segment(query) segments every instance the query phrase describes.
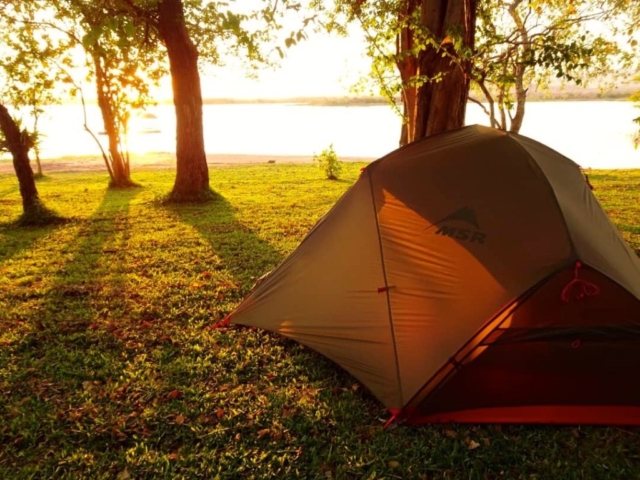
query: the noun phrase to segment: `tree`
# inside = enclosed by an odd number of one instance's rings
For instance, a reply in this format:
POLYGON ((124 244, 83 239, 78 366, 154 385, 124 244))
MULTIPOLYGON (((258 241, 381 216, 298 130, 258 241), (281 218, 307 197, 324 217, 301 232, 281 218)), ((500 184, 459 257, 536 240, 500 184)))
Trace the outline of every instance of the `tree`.
MULTIPOLYGON (((267 62, 263 48, 271 38, 271 32, 280 28, 277 19, 284 11, 300 9, 296 3, 286 0, 263 1, 263 8, 252 10, 247 7, 225 2, 184 2, 180 0, 114 0, 113 7, 126 9, 130 15, 145 23, 150 34, 165 47, 171 72, 176 121, 176 148, 177 170, 175 183, 169 197, 170 202, 197 201, 211 197, 208 169, 204 144, 201 85, 198 67, 200 58, 216 65, 222 64, 224 55, 228 54, 254 62, 267 62), (232 4, 236 7, 235 11, 231 9, 232 4)), ((295 38, 300 39, 300 32, 292 32, 287 47, 295 38)))
MULTIPOLYGON (((145 30, 122 10, 113 10, 111 1, 88 2, 81 0, 47 0, 45 7, 52 18, 37 24, 63 33, 68 40, 66 45, 68 52, 81 48, 86 54, 86 67, 90 73, 88 78, 95 82, 97 98, 108 140, 108 147, 106 152, 100 147, 111 179, 110 186, 119 188, 135 186, 130 176, 130 163, 126 143, 129 120, 133 110, 142 108, 150 103, 149 93, 150 85, 157 82, 164 72, 156 46, 150 42, 145 30)), ((73 66, 68 57, 62 67, 68 75, 73 66)), ((69 82, 76 84, 70 77, 69 82)))
POLYGON ((34 175, 30 165, 28 153, 31 145, 29 135, 25 130, 21 130, 18 122, 13 119, 8 110, 3 104, 0 104, 0 130, 3 136, 2 147, 12 154, 14 167, 19 183, 23 206, 23 210, 25 214, 33 211, 39 207, 41 203, 35 182, 34 175))
POLYGON ((182 0, 162 0, 158 5, 158 21, 157 26, 159 35, 166 48, 169 61, 173 87, 173 94, 176 116, 176 147, 177 169, 176 179, 171 195, 176 200, 196 200, 209 194, 209 175, 204 144, 201 84, 198 68, 198 51, 190 36, 186 23, 182 0))
MULTIPOLYGON (((0 60, 0 76, 3 81, 0 90, 0 150, 8 151, 12 155, 13 163, 19 185, 23 207, 22 224, 42 224, 58 222, 62 219, 56 214, 45 207, 39 196, 29 158, 29 150, 37 144, 37 117, 44 102, 51 100, 54 78, 49 71, 51 66, 45 58, 55 49, 55 45, 48 36, 39 37, 33 34, 30 28, 10 28, 10 15, 4 15, 0 20, 0 29, 3 33, 0 37, 0 48, 3 54, 0 60), (31 132, 22 127, 22 122, 11 115, 4 103, 10 102, 13 108, 27 107, 30 113, 35 117, 34 128, 31 132)), ((14 12, 11 2, 4 2, 3 8, 5 13, 14 12)))
POLYGON ((527 95, 531 87, 545 88, 552 79, 583 85, 591 78, 601 78, 617 66, 624 65, 629 59, 615 42, 606 38, 604 34, 594 35, 589 32, 590 24, 608 17, 615 13, 615 9, 609 6, 596 5, 593 1, 558 2, 554 0, 540 0, 533 2, 522 0, 485 0, 478 6, 478 26, 476 36, 476 51, 472 60, 475 85, 483 96, 487 106, 475 98, 470 99, 480 105, 489 117, 492 127, 519 133, 524 118, 527 95))
POLYGON ((400 140, 401 145, 423 137, 463 126, 471 78, 471 65, 470 60, 474 47, 477 0, 337 0, 333 11, 327 11, 324 2, 319 0, 313 3, 314 8, 326 14, 325 27, 330 31, 336 30, 344 34, 343 21, 358 23, 363 30, 368 43, 367 52, 372 61, 371 77, 380 85, 381 92, 394 106, 398 93, 402 102, 403 125, 400 140))
POLYGON ((5 80, 0 88, 0 95, 4 101, 10 104, 27 118, 25 130, 30 137, 29 141, 34 152, 37 168, 36 178, 43 176, 39 148, 42 133, 39 129, 39 119, 44 112, 43 107, 59 102, 55 86, 60 79, 60 72, 50 60, 60 53, 59 45, 50 37, 27 24, 23 24, 5 28, 1 42, 3 54, 0 58, 0 76, 5 80))
MULTIPOLYGON (((636 33, 640 27, 640 4, 634 2, 633 6, 628 6, 627 15, 627 21, 626 25, 627 29, 627 35, 629 39, 629 44, 636 48, 640 42, 640 39, 636 33)), ((639 127, 634 136, 634 145, 637 149, 640 144, 640 116, 633 119, 633 122, 639 127)), ((632 95, 630 99, 631 101, 635 102, 635 107, 640 109, 640 91, 632 95)), ((639 56, 636 56, 636 70, 640 72, 640 60, 639 56)), ((635 80, 640 82, 640 75, 636 75, 635 80)), ((619 2, 624 0, 612 0, 619 2)))

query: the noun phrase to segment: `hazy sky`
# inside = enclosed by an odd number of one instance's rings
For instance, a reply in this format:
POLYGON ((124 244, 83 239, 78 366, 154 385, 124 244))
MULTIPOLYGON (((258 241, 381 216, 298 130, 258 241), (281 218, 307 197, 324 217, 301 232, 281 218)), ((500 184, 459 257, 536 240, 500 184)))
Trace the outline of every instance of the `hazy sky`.
POLYGON ((349 89, 368 68, 368 62, 364 55, 364 44, 358 31, 354 29, 354 34, 347 38, 317 34, 312 34, 305 40, 287 50, 279 68, 261 71, 257 79, 248 79, 242 69, 230 67, 217 69, 216 75, 203 75, 203 96, 211 97, 269 98, 299 96, 337 96, 349 94, 349 89))
MULTIPOLYGON (((349 26, 350 35, 346 37, 312 32, 313 22, 306 29, 309 38, 288 49, 283 48, 287 56, 280 61, 279 68, 261 71, 257 79, 249 79, 241 68, 230 66, 216 69, 215 74, 204 74, 202 79, 203 97, 271 98, 300 96, 337 96, 349 94, 349 89, 369 67, 369 63, 364 54, 365 48, 362 32, 357 25, 349 26)), ((301 25, 301 18, 307 16, 309 12, 287 15, 283 20, 283 28, 281 32, 285 35, 292 30, 297 30, 301 25)), ((264 0, 234 0, 234 9, 238 10, 260 8, 264 5, 264 0)), ((332 0, 326 0, 325 3, 328 7, 332 0)))
MULTIPOLYGON (((257 79, 248 78, 245 70, 231 63, 226 66, 213 69, 207 68, 201 77, 204 98, 222 98, 226 97, 239 98, 281 98, 301 96, 338 96, 349 95, 349 89, 369 68, 369 62, 364 54, 365 46, 362 34, 358 28, 352 28, 349 37, 316 33, 311 32, 307 39, 288 49, 284 49, 286 56, 279 63, 279 67, 260 71, 257 79)), ((163 83, 160 94, 163 100, 171 98, 171 81, 168 77, 163 83)))

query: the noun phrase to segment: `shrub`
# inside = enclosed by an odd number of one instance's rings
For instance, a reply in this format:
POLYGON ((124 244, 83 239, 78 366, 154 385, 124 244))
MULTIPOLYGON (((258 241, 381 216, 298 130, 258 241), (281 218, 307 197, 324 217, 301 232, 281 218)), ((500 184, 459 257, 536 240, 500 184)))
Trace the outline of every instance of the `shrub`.
POLYGON ((342 170, 342 163, 339 159, 333 148, 333 143, 328 148, 324 150, 319 154, 313 156, 313 161, 318 163, 319 167, 325 172, 327 178, 331 180, 337 180, 342 170))

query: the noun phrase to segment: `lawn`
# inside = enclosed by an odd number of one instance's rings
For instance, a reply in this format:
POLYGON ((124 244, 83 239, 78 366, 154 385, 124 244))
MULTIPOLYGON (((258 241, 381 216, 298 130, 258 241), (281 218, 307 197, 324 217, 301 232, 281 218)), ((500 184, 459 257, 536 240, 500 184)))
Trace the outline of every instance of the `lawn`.
MULTIPOLYGON (((20 198, 14 176, 0 175, 0 478, 140 479, 154 478, 358 478, 571 479, 638 478, 640 474, 640 430, 621 428, 524 426, 437 426, 380 428, 388 417, 382 405, 347 374, 321 356, 293 342, 254 329, 236 328, 217 330, 209 328, 234 308, 256 279, 283 259, 358 176, 360 164, 347 164, 344 181, 327 182, 312 165, 266 165, 211 169, 212 186, 223 198, 215 203, 198 206, 165 206, 158 200, 172 187, 173 171, 146 171, 133 176, 144 188, 126 191, 107 191, 107 177, 100 173, 57 173, 37 183, 46 204, 72 220, 52 228, 17 228, 12 223, 20 214, 20 198)), ((636 252, 640 251, 640 172, 600 172, 589 175, 597 196, 636 252)))

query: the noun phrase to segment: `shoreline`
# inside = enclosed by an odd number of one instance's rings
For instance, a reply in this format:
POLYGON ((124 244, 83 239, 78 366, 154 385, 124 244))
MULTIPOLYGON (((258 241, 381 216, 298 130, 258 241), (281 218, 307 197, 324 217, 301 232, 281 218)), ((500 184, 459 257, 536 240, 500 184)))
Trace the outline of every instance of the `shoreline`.
MULTIPOLYGON (((278 155, 228 154, 219 154, 207 154, 207 166, 212 167, 217 167, 268 164, 311 164, 313 155, 278 155)), ((82 172, 106 170, 102 156, 73 156, 71 157, 45 158, 41 159, 43 173, 60 172, 82 172)), ((132 154, 130 159, 132 173, 139 169, 166 169, 175 168, 175 154, 167 152, 158 152, 143 154, 132 154)), ((11 158, 0 159, 0 174, 14 173, 13 165, 11 158)), ((345 157, 339 158, 344 162, 370 162, 378 159, 371 157, 345 157)), ((32 168, 35 167, 35 160, 31 158, 32 168)))

